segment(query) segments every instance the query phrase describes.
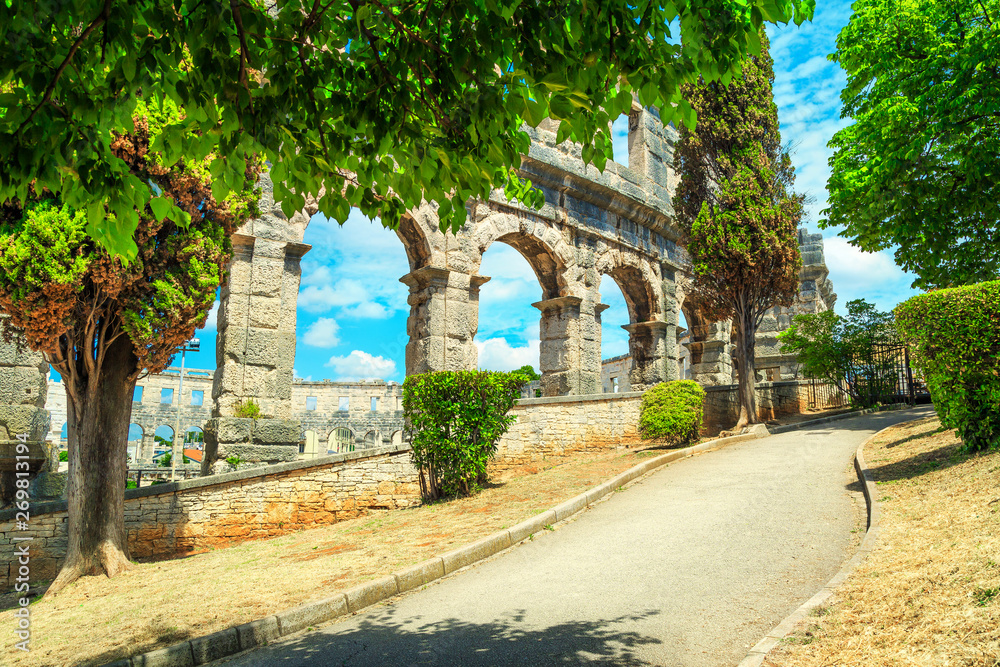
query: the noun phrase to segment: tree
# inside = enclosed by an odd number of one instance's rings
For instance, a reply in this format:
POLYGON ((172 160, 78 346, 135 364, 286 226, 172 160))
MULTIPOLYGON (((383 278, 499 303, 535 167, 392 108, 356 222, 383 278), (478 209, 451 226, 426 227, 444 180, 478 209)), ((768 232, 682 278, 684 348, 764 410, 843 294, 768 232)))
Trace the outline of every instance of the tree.
POLYGON ((673 204, 686 237, 694 277, 692 294, 714 319, 733 319, 739 389, 740 411, 736 429, 758 421, 755 392, 755 334, 766 311, 777 305, 789 306, 798 289, 798 271, 801 266, 796 229, 801 216, 803 196, 789 194, 795 175, 788 152, 782 146, 772 89, 774 65, 762 30, 760 54, 747 59, 741 75, 726 86, 720 82, 704 82, 686 88, 685 95, 699 116, 694 130, 683 128, 676 152, 681 178, 673 204))
POLYGON ((176 224, 157 203, 137 209, 138 224, 132 237, 138 251, 129 263, 116 257, 87 237, 88 215, 43 189, 30 190, 26 200, 6 203, 0 210, 0 309, 10 315, 10 329, 25 336, 30 347, 43 352, 46 359, 62 377, 67 395, 69 471, 68 476, 68 539, 65 563, 49 590, 52 594, 86 573, 116 574, 129 566, 124 519, 124 499, 128 434, 135 383, 141 374, 165 369, 178 348, 205 320, 232 254, 230 236, 242 221, 258 212, 254 187, 260 163, 246 162, 242 189, 223 200, 213 198, 211 175, 216 159, 180 160, 169 167, 149 146, 168 123, 177 123, 184 115, 167 104, 162 112, 139 103, 132 133, 116 135, 110 149, 128 167, 130 176, 158 191, 159 197, 184 212, 185 225, 176 224))
POLYGON ((529 363, 512 372, 518 374, 526 377, 528 382, 536 381, 541 379, 541 377, 529 363))
POLYGON ((893 398, 896 387, 896 367, 885 353, 886 348, 900 345, 892 313, 881 312, 862 298, 846 303, 848 314, 846 318, 829 311, 797 315, 788 329, 778 334, 782 353, 796 355, 806 376, 823 380, 838 387, 849 396, 853 405, 869 407, 893 398))
POLYGON ((276 197, 288 215, 302 208, 307 195, 317 195, 320 212, 343 223, 352 206, 389 227, 423 200, 437 202, 442 228, 463 224, 466 201, 504 186, 509 197, 540 205, 541 195, 515 174, 530 143, 522 123, 537 126, 546 116, 560 121, 559 138, 583 142, 583 157, 602 169, 612 150, 608 122, 631 108, 634 92, 641 104, 658 106, 665 122, 676 115, 692 122, 690 106, 678 97, 678 84, 698 77, 725 78, 755 44, 761 23, 811 19, 812 0, 776 0, 633 3, 626 0, 535 2, 512 0, 316 0, 204 2, 200 0, 11 0, 0 4, 0 173, 0 201, 26 201, 33 183, 85 215, 85 232, 108 251, 134 257, 140 212, 157 199, 175 224, 183 222, 184 212, 156 194, 112 147, 114 136, 129 134, 139 94, 155 105, 168 99, 188 113, 165 127, 153 147, 168 168, 181 159, 199 161, 214 152, 227 158, 212 163, 214 199, 243 190, 248 156, 260 154, 271 163, 276 197))
POLYGON ((841 236, 868 253, 895 247, 895 261, 902 268, 917 274, 914 287, 933 288, 975 283, 1000 277, 1000 102, 1000 0, 858 0, 849 24, 839 33, 836 51, 830 58, 845 70, 849 82, 842 92, 843 116, 854 121, 833 136, 827 219, 819 224, 824 227, 844 226, 841 236))

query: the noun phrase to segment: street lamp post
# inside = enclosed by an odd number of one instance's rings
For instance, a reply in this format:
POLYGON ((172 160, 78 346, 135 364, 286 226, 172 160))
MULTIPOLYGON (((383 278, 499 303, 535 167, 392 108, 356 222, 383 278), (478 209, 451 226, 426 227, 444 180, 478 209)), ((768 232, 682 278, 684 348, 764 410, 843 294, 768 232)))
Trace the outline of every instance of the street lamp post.
POLYGON ((183 406, 183 378, 185 367, 185 353, 188 351, 197 352, 200 348, 200 340, 197 338, 192 338, 184 343, 179 349, 182 355, 177 400, 177 417, 175 434, 174 434, 171 458, 171 481, 175 481, 178 456, 183 457, 183 444, 184 434, 181 428, 181 417, 183 406), (178 438, 181 442, 180 448, 178 448, 178 438))

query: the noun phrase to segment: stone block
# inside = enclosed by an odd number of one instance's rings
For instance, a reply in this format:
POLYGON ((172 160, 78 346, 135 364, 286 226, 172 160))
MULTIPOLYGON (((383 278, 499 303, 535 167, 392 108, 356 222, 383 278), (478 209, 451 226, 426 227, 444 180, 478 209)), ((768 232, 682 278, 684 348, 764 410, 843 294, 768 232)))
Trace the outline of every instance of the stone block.
POLYGON ((435 557, 401 570, 394 573, 397 581, 398 592, 402 593, 419 587, 434 580, 444 576, 444 570, 443 561, 439 558, 435 557))
POLYGON ((230 628, 205 636, 190 640, 195 665, 201 665, 208 664, 218 659, 238 653, 241 649, 236 628, 230 628))
POLYGON ((281 635, 285 636, 310 627, 315 627, 334 618, 348 613, 347 597, 341 593, 329 598, 308 603, 296 608, 282 612, 276 615, 281 635))
POLYGON ((495 554, 511 546, 511 539, 507 530, 492 535, 460 548, 440 555, 444 565, 445 573, 449 574, 471 564, 495 554))
POLYGON ((257 445, 270 445, 275 444, 284 445, 293 444, 297 446, 300 438, 301 432, 300 421, 293 419, 259 419, 253 421, 252 442, 257 445))
POLYGON ((345 591, 348 607, 351 612, 356 612, 364 608, 398 594, 398 585, 395 576, 388 575, 360 585, 345 591))
POLYGON ((255 420, 247 418, 229 417, 219 417, 205 422, 204 431, 207 439, 210 433, 213 438, 222 443, 247 443, 251 441, 255 420))
POLYGON ((194 667, 195 664, 190 641, 156 650, 140 655, 132 657, 132 667, 194 667))
POLYGON ((25 404, 34 405, 40 397, 43 404, 46 393, 47 379, 34 367, 3 367, 3 372, 0 372, 0 404, 19 405, 25 404))
POLYGON ((240 649, 244 651, 260 646, 264 646, 280 637, 280 627, 276 616, 270 616, 236 627, 240 649))
POLYGON ((564 520, 587 506, 587 498, 586 494, 581 494, 559 505, 553 509, 556 515, 558 521, 564 520))
POLYGON ((541 530, 546 526, 556 522, 556 515, 554 511, 550 510, 532 518, 519 523, 509 529, 510 541, 513 545, 541 530))
POLYGON ((19 435, 27 435, 30 441, 44 441, 49 428, 49 413, 44 409, 33 405, 15 404, 4 404, 0 403, 0 439, 13 439, 19 435))

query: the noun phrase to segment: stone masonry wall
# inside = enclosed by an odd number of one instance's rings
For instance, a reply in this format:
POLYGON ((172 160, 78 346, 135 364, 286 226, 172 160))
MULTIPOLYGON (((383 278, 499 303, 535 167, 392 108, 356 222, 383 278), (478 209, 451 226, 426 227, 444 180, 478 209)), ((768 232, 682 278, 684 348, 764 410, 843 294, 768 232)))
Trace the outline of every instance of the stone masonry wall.
POLYGON ((576 452, 621 448, 640 443, 637 428, 642 392, 627 392, 610 396, 605 394, 527 399, 521 399, 511 411, 518 419, 500 440, 496 457, 490 465, 490 471, 499 471, 545 458, 560 457, 576 452))
MULTIPOLYGON (((153 559, 190 554, 247 540, 268 537, 357 517, 373 509, 394 509, 419 504, 419 490, 415 470, 410 463, 408 448, 383 448, 301 461, 126 491, 125 520, 131 557, 139 559, 153 559)), ((0 584, 11 585, 17 571, 13 536, 29 537, 31 584, 53 578, 66 550, 66 502, 33 503, 27 530, 16 530, 14 510, 0 511, 0 584)))
MULTIPOLYGON (((756 388, 759 419, 765 422, 783 416, 802 413, 811 408, 823 409, 846 406, 843 394, 828 385, 806 381, 759 382, 756 388)), ((733 428, 739 416, 739 406, 738 389, 736 385, 705 387, 706 395, 704 410, 705 417, 703 435, 716 435, 722 430, 733 428)))

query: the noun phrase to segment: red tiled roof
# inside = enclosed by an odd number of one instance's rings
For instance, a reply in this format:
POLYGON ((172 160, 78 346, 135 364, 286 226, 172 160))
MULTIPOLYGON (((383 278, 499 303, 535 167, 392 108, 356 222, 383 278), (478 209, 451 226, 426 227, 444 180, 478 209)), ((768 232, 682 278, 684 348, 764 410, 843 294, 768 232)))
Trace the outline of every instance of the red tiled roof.
POLYGON ((203 455, 203 451, 198 449, 192 449, 184 448, 184 455, 191 460, 199 463, 202 462, 203 455))

